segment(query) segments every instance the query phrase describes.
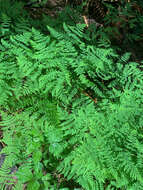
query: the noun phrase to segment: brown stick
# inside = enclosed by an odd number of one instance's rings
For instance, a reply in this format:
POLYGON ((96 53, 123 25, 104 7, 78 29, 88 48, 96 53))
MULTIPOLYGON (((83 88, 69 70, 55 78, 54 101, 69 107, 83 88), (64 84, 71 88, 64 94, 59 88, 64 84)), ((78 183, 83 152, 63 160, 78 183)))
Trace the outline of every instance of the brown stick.
POLYGON ((88 93, 83 91, 83 95, 84 94, 89 97, 93 102, 94 100, 94 103, 97 103, 97 98, 95 98, 93 99, 88 93))
POLYGON ((89 24, 87 19, 86 16, 83 16, 84 21, 87 27, 89 27, 89 24))

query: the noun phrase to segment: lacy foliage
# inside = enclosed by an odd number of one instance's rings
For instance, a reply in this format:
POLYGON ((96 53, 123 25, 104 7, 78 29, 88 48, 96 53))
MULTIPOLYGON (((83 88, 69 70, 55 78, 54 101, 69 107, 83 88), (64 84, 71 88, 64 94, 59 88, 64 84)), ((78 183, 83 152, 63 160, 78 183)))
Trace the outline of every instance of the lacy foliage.
POLYGON ((1 22, 0 34, 1 38, 0 47, 0 103, 2 119, 1 125, 3 130, 3 141, 6 145, 1 152, 7 155, 0 171, 1 190, 7 184, 13 184, 13 189, 21 190, 26 182, 28 190, 61 189, 79 189, 94 190, 111 189, 132 190, 143 189, 143 162, 142 158, 143 152, 143 145, 142 126, 143 118, 142 114, 143 106, 143 75, 140 64, 130 61, 130 53, 126 53, 120 57, 116 52, 109 44, 97 43, 91 38, 89 33, 85 34, 85 24, 70 25, 67 20, 63 24, 61 20, 63 12, 60 18, 53 23, 52 19, 45 17, 40 21, 35 21, 28 17, 27 13, 20 10, 24 7, 19 3, 15 3, 13 9, 7 8, 12 6, 9 0, 6 5, 1 3, 0 9, 3 10, 0 14, 1 22), (17 166, 17 173, 10 173, 12 166, 17 166), (16 175, 17 182, 14 177, 16 175))

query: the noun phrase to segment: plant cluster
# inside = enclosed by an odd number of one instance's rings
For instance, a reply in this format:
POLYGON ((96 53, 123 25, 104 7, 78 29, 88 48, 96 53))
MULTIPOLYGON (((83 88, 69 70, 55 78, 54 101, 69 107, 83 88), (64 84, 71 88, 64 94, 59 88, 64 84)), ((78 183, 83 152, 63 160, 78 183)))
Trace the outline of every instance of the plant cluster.
MULTIPOLYGON (((100 38, 95 37, 90 29, 86 28, 85 24, 77 24, 71 21, 69 14, 70 9, 61 12, 57 19, 45 16, 40 20, 33 20, 23 8, 24 3, 7 0, 0 2, 0 95, 0 110, 2 119, 1 124, 3 132, 3 139, 0 140, 5 145, 1 152, 5 155, 5 159, 0 170, 0 189, 6 189, 10 184, 12 189, 22 190, 24 187, 28 190, 77 190, 81 189, 90 190, 136 190, 143 189, 143 162, 142 158, 143 154, 143 130, 142 126, 143 120, 143 84, 142 61, 140 64, 131 60, 131 54, 126 51, 123 55, 119 55, 116 49, 104 38, 100 38), (14 166, 16 168, 14 172, 11 171, 14 166)), ((72 15, 74 18, 74 11, 72 15)))

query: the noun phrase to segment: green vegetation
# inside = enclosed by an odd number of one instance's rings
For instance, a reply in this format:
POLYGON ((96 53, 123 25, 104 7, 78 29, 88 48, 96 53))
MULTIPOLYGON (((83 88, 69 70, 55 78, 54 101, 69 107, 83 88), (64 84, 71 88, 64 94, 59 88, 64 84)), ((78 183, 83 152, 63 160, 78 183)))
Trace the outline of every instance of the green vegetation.
POLYGON ((5 0, 0 2, 0 106, 1 120, 0 124, 2 129, 3 135, 1 142, 5 145, 0 153, 6 154, 5 160, 0 170, 0 190, 7 189, 11 184, 11 189, 16 190, 62 190, 142 190, 143 186, 143 81, 142 63, 143 63, 140 52, 142 39, 141 34, 143 27, 143 17, 140 12, 134 12, 132 17, 130 4, 124 5, 123 10, 124 16, 128 15, 128 25, 124 19, 120 28, 111 25, 116 19, 120 20, 113 7, 109 6, 111 11, 105 19, 106 27, 98 27, 94 24, 91 24, 88 29, 79 17, 75 23, 73 18, 77 18, 78 13, 68 7, 59 13, 58 17, 54 19, 44 14, 40 19, 33 19, 24 7, 24 3, 20 1, 5 0), (12 173, 10 169, 15 165, 16 171, 12 173), (129 52, 133 45, 137 51, 129 52), (123 30, 126 32, 125 37, 121 35, 123 30), (121 37, 121 44, 117 37, 121 37), (114 36, 116 31, 119 35, 114 36))

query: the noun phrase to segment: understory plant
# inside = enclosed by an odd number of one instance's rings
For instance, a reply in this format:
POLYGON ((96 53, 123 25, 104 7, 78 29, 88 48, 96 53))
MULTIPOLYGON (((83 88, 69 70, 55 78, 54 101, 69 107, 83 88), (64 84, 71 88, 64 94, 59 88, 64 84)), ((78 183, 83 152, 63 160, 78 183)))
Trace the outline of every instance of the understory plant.
POLYGON ((85 24, 74 24, 68 20, 68 15, 63 23, 63 12, 56 21, 46 16, 41 20, 32 20, 29 16, 27 12, 23 11, 23 4, 6 0, 0 4, 0 15, 1 23, 0 34, 1 38, 0 45, 0 110, 2 119, 1 123, 3 134, 1 141, 5 146, 0 153, 5 155, 5 159, 0 170, 0 189, 6 189, 10 184, 12 189, 22 190, 24 187, 28 190, 76 190, 80 189, 91 190, 136 190, 143 189, 143 131, 142 127, 143 119, 143 84, 142 61, 140 64, 130 60, 130 53, 126 52, 122 55, 118 55, 116 51, 111 45, 106 42, 92 38, 90 32, 85 32, 86 28, 85 24))

